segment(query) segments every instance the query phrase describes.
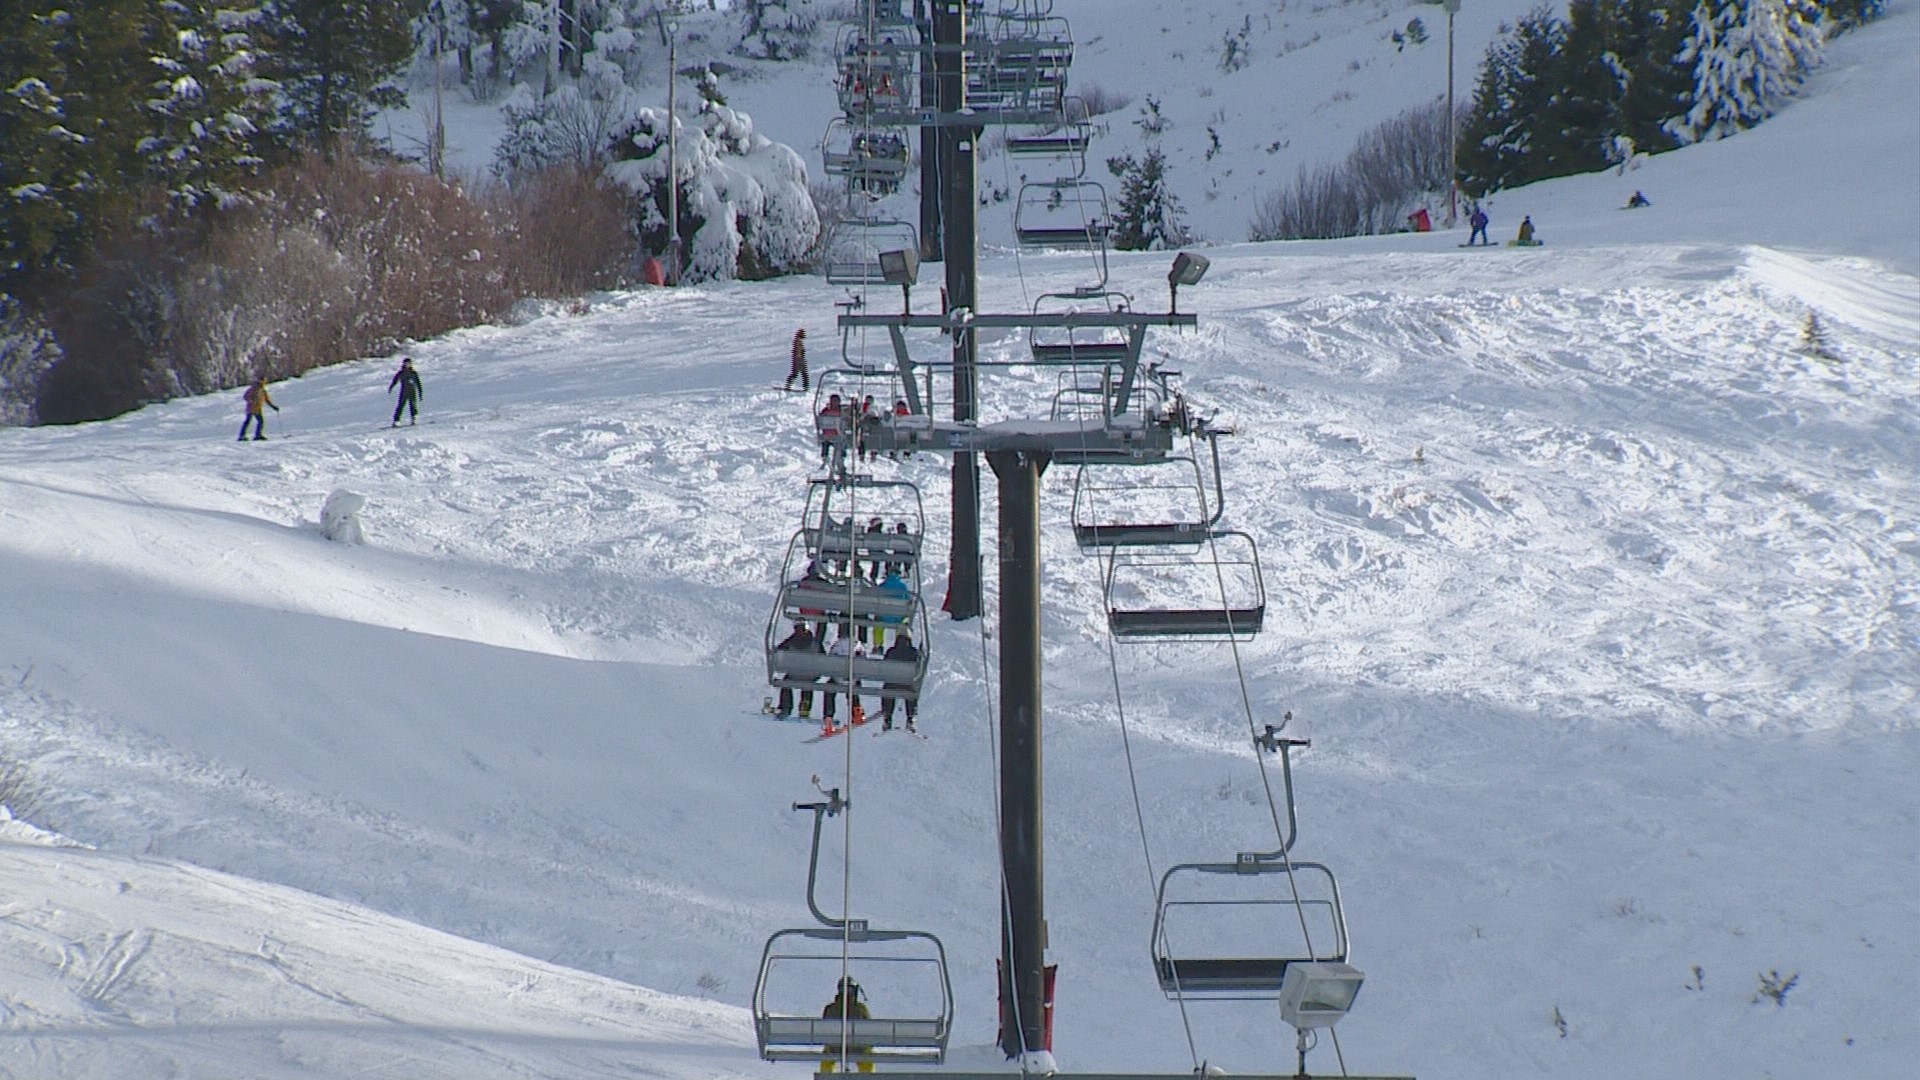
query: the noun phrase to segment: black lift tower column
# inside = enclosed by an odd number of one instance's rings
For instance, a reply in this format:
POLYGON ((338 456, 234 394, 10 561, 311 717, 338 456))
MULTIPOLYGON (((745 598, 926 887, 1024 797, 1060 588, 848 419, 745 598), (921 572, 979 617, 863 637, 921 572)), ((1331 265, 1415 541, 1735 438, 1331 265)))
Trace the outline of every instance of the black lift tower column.
POLYGON ((999 577, 1001 598, 1000 777, 1001 803, 1000 843, 1004 886, 1000 975, 1000 1046, 1010 1059, 1047 1046, 1044 1028, 1045 935, 1042 810, 1040 480, 1050 456, 1043 450, 995 450, 986 455, 999 483, 999 577))
MULTIPOLYGON (((977 310, 976 172, 975 149, 981 126, 955 122, 966 103, 964 62, 965 0, 934 0, 934 60, 938 93, 942 211, 945 227, 945 277, 949 309, 977 310)), ((982 587, 979 557, 979 486, 977 460, 972 452, 955 452, 952 468, 952 529, 947 610, 955 621, 978 617, 982 611, 982 587)), ((970 326, 952 329, 955 422, 969 423, 977 419, 976 335, 970 326)))

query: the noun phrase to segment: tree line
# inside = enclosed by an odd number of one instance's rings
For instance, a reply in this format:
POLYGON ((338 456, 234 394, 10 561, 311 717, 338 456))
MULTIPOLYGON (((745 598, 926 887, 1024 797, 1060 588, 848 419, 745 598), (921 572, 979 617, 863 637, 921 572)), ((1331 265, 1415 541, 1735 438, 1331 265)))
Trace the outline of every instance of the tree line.
MULTIPOLYGON (((108 417, 149 402, 388 351, 399 342, 499 317, 520 298, 572 296, 625 281, 637 270, 636 250, 664 238, 665 172, 632 130, 665 119, 630 89, 664 42, 671 17, 705 15, 688 32, 711 32, 721 20, 740 23, 739 54, 780 58, 803 54, 815 27, 808 0, 751 0, 717 16, 713 0, 7 0, 0 4, 0 424, 69 422, 108 417), (588 155, 528 154, 489 177, 445 177, 437 116, 421 146, 400 151, 373 136, 379 113, 406 105, 408 82, 447 71, 475 102, 515 92, 546 102, 612 103, 610 132, 588 155)), ((769 148, 709 87, 698 124, 681 136, 682 234, 698 233, 702 171, 769 148)), ((771 254, 736 238, 759 223, 726 217, 733 244, 704 243, 748 269, 791 273, 795 243, 771 254)), ((522 144, 548 145, 566 117, 552 103, 514 130, 522 144)), ((759 200, 807 232, 812 212, 780 191, 759 200)))
POLYGON ((1540 7, 1506 29, 1488 49, 1456 148, 1458 183, 1471 195, 1627 164, 1637 154, 1655 153, 1749 128, 1779 110, 1818 64, 1828 35, 1878 16, 1884 0, 1571 0, 1565 16, 1540 7))

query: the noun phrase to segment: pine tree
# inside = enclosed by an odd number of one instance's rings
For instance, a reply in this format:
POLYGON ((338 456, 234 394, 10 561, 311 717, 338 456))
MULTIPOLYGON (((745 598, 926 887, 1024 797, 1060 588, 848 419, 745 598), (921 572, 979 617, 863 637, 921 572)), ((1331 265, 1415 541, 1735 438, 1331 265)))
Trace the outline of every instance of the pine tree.
POLYGON ((1535 120, 1549 111, 1555 95, 1556 58, 1564 43, 1565 25, 1549 10, 1541 7, 1520 20, 1519 24, 1490 44, 1466 122, 1461 127, 1456 157, 1462 189, 1477 196, 1496 190, 1523 184, 1547 174, 1536 156, 1535 120))
POLYGON ((818 26, 819 16, 813 6, 813 0, 745 0, 741 5, 742 37, 736 49, 741 54, 769 60, 789 60, 803 58, 809 53, 812 38, 818 26))
POLYGON ((424 0, 267 0, 268 22, 276 43, 273 68, 267 73, 281 84, 282 104, 275 131, 288 142, 312 140, 329 156, 339 138, 357 139, 368 133, 375 110, 404 104, 405 94, 394 81, 412 57, 411 19, 423 8, 424 0))
POLYGON ((1802 351, 1808 355, 1825 360, 1838 360, 1839 356, 1834 346, 1832 338, 1825 325, 1820 319, 1817 312, 1810 309, 1802 326, 1801 337, 1802 351))
POLYGON ((69 271, 89 245, 89 240, 133 204, 142 167, 135 146, 139 134, 137 94, 147 79, 141 35, 142 18, 150 5, 146 0, 100 0, 79 11, 51 0, 8 0, 0 5, 0 106, 0 288, 14 289, 45 271, 69 271))
POLYGON ((1157 146, 1149 146, 1139 161, 1128 154, 1108 160, 1108 169, 1122 181, 1118 208, 1114 214, 1111 232, 1114 247, 1120 250, 1144 250, 1172 248, 1188 242, 1189 236, 1182 220, 1183 207, 1168 187, 1164 154, 1157 146))
POLYGON ((1691 31, 1678 59, 1693 71, 1693 87, 1685 112, 1668 120, 1666 129, 1683 144, 1720 137, 1755 125, 1774 113, 1794 94, 1807 73, 1819 63, 1824 40, 1811 0, 1704 0, 1693 10, 1691 31))
POLYGON ((250 199, 249 184, 264 162, 257 145, 271 120, 273 83, 255 76, 258 59, 254 35, 265 20, 260 8, 238 9, 224 6, 216 0, 167 0, 156 6, 147 29, 152 76, 143 105, 150 130, 137 147, 151 174, 165 185, 170 204, 185 213, 207 205, 228 206, 250 199))

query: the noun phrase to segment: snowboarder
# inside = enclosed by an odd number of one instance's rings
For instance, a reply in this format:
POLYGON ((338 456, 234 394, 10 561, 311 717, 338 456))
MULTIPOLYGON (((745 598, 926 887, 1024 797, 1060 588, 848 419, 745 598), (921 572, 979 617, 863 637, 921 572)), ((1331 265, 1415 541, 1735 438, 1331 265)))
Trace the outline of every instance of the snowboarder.
POLYGON ((1641 191, 1636 190, 1626 204, 1626 208, 1630 209, 1650 206, 1650 202, 1641 191))
POLYGON ((805 348, 806 329, 798 328, 794 336, 790 349, 790 367, 782 389, 791 392, 794 381, 798 378, 802 392, 810 389, 810 379, 805 348))
MULTIPOLYGON (((920 655, 907 630, 903 628, 897 634, 893 642, 884 653, 883 660, 917 661, 920 655)), ((882 710, 883 730, 891 730, 896 697, 882 693, 882 710)), ((907 697, 904 702, 906 731, 914 732, 917 712, 917 698, 907 697)), ((900 691, 908 688, 906 684, 888 682, 883 689, 900 691)))
POLYGON ((400 367, 389 381, 389 393, 399 387, 399 398, 390 426, 398 426, 402 413, 411 410, 409 424, 417 424, 419 403, 423 396, 423 385, 410 357, 403 357, 400 367))
POLYGON ((276 413, 280 409, 272 400, 268 391, 265 376, 257 376, 244 393, 245 412, 239 434, 238 441, 247 440, 247 429, 250 424, 254 427, 253 439, 257 441, 265 440, 264 429, 264 408, 272 408, 276 413))
POLYGON ((1529 215, 1524 217, 1518 231, 1516 242, 1517 246, 1534 246, 1538 243, 1535 239, 1535 230, 1529 215))
MULTIPOLYGON (((801 620, 792 623, 792 632, 775 645, 777 651, 791 650, 801 652, 815 652, 816 648, 814 635, 801 620)), ((794 712, 794 690, 790 687, 781 687, 774 715, 782 719, 788 718, 794 712)), ((798 714, 803 719, 809 718, 814 694, 812 690, 802 690, 799 695, 798 714)))
POLYGON ((1490 220, 1484 209, 1476 204, 1469 219, 1471 229, 1468 246, 1473 246, 1476 236, 1483 247, 1490 244, 1487 232, 1490 220))
MULTIPOLYGON (((822 1011, 822 1019, 866 1021, 871 1018, 868 1008, 861 998, 860 986, 849 976, 841 979, 835 996, 822 1011)), ((821 1072, 826 1073, 836 1072, 841 1055, 849 1057, 869 1053, 872 1048, 861 1045, 841 1045, 837 1042, 827 1047, 832 1056, 824 1057, 821 1072)), ((875 1064, 867 1059, 857 1062, 857 1070, 862 1073, 873 1073, 875 1064)))

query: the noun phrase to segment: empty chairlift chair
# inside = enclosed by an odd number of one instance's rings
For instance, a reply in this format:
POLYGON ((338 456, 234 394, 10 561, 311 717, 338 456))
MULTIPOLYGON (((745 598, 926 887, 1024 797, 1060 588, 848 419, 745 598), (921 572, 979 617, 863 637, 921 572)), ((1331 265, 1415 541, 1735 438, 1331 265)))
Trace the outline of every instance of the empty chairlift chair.
POLYGON ((1246 640, 1263 629, 1265 596, 1256 545, 1248 534, 1233 530, 1212 530, 1202 545, 1114 547, 1109 550, 1105 583, 1109 631, 1116 638, 1136 641, 1167 640, 1246 640))
POLYGON ((1019 189, 1015 207, 1015 231, 1017 242, 1027 248, 1105 249, 1112 220, 1104 187, 1097 182, 1075 178, 1023 183, 1019 189))
POLYGON ((1128 299, 1124 294, 1102 290, 1096 287, 1061 293, 1044 293, 1035 299, 1033 314, 1065 317, 1084 316, 1087 322, 1079 325, 1032 327, 1029 332, 1029 347, 1035 363, 1047 365, 1100 365, 1119 362, 1137 357, 1144 329, 1130 331, 1127 327, 1101 324, 1101 316, 1127 311, 1128 299))
POLYGON ((856 217, 835 222, 828 231, 825 247, 824 274, 829 283, 851 285, 880 285, 886 282, 880 262, 880 254, 887 252, 918 248, 917 232, 912 225, 899 220, 856 217))
POLYGON ((1005 138, 1006 149, 1010 156, 1064 158, 1074 163, 1073 176, 1084 175, 1086 153, 1089 146, 1092 132, 1088 107, 1082 98, 1070 95, 1064 98, 1059 118, 1053 122, 1009 131, 1005 138))
POLYGON ((1159 466, 1143 474, 1140 466, 1083 466, 1075 478, 1071 520, 1077 545, 1086 551, 1125 547, 1197 547, 1211 540, 1222 513, 1223 503, 1216 438, 1209 438, 1214 495, 1210 510, 1204 476, 1192 455, 1170 455, 1159 466))
POLYGON ((1153 965, 1163 992, 1172 999, 1277 999, 1288 967, 1294 963, 1348 960, 1349 944, 1337 883, 1331 871, 1321 863, 1288 861, 1277 853, 1240 854, 1233 862, 1179 864, 1167 870, 1160 881, 1152 939, 1153 965))

